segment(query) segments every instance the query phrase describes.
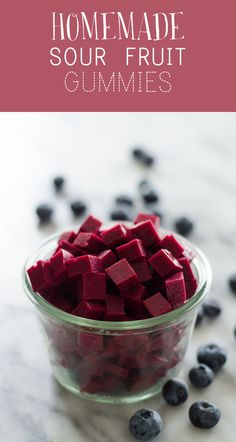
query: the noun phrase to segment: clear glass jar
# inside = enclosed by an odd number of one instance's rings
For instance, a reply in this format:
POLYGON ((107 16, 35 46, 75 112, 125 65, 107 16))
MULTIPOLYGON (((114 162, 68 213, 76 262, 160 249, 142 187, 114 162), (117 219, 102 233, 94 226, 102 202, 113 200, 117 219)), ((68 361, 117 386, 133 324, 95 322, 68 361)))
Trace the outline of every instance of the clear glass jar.
MULTIPOLYGON (((157 394, 168 377, 178 376, 183 366, 184 358, 194 325, 198 306, 203 300, 209 291, 212 277, 210 265, 202 252, 181 236, 174 234, 193 256, 192 267, 198 282, 197 292, 182 306, 177 309, 156 318, 123 322, 111 322, 86 319, 63 312, 50 304, 39 295, 33 292, 26 270, 39 259, 47 259, 56 247, 59 234, 49 238, 26 262, 23 273, 23 280, 25 292, 36 307, 37 315, 44 335, 50 358, 53 373, 58 382, 68 390, 82 397, 101 402, 120 403, 130 403, 145 399, 157 394)), ((170 232, 162 230, 165 234, 170 232)))

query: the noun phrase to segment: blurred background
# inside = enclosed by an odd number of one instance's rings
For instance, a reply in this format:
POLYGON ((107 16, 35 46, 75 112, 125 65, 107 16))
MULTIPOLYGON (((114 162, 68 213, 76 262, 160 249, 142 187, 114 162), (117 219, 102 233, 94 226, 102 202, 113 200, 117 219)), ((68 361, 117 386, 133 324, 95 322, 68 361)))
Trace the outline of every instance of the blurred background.
MULTIPOLYGON (((1 263, 0 277, 1 297, 0 321, 1 335, 0 352, 2 363, 1 368, 3 385, 0 389, 0 403, 10 397, 15 400, 15 405, 24 403, 23 410, 11 431, 9 426, 0 427, 1 440, 32 442, 24 434, 24 414, 31 416, 32 424, 36 429, 45 424, 44 413, 41 408, 36 422, 32 416, 33 407, 26 393, 25 385, 31 381, 31 395, 39 400, 45 398, 37 388, 36 374, 43 371, 49 384, 51 378, 46 353, 43 347, 32 309, 21 288, 21 272, 24 262, 28 256, 48 234, 73 226, 75 230, 85 215, 89 213, 108 221, 114 206, 114 198, 120 195, 127 195, 134 199, 135 205, 129 216, 133 217, 139 211, 159 211, 162 215, 162 226, 173 229, 177 218, 185 216, 193 221, 194 227, 189 239, 202 248, 211 262, 214 280, 212 294, 224 302, 224 318, 218 319, 217 325, 210 328, 206 324, 193 341, 193 346, 201 341, 202 336, 208 332, 209 339, 227 341, 228 345, 233 346, 233 335, 235 299, 228 289, 228 277, 236 271, 236 114, 220 113, 63 113, 1 113, 0 118, 0 139, 1 263), (139 183, 143 180, 149 180, 152 188, 158 195, 159 201, 152 206, 144 204, 140 192, 139 183), (52 222, 44 225, 39 223, 35 210, 41 203, 48 203, 53 209, 52 222), (133 158, 131 150, 136 147, 142 147, 156 160, 150 168, 133 158), (78 200, 84 200, 87 210, 83 217, 74 217, 70 204, 78 200), (57 176, 65 177, 64 192, 56 193, 52 181, 57 176), (16 381, 13 366, 19 364, 16 381)), ((57 427, 62 441, 69 436, 65 427, 58 423, 57 417, 52 414, 49 432, 53 437, 57 427)), ((49 387, 46 408, 47 412, 55 398, 49 387)), ((70 442, 78 440, 70 428, 70 442)), ((229 365, 229 377, 233 376, 233 366, 229 365)), ((35 441, 54 440, 42 438, 35 441)), ((229 381, 228 394, 232 386, 229 381)))

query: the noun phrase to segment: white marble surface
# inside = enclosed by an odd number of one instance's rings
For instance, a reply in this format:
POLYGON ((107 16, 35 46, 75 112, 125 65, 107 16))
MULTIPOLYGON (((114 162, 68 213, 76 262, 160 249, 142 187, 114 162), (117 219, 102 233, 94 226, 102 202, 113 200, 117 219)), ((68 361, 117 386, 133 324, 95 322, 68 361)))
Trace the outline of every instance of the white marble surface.
POLYGON ((235 438, 236 342, 233 336, 233 328, 236 323, 236 299, 227 289, 227 276, 236 270, 236 114, 143 114, 0 114, 0 145, 1 263, 0 278, 1 298, 0 321, 0 442, 126 442, 133 440, 127 429, 128 420, 132 413, 141 407, 152 407, 158 409, 163 418, 163 431, 157 440, 161 442, 180 441, 234 442, 235 438), (205 323, 195 332, 186 359, 185 376, 194 362, 197 345, 212 341, 222 343, 228 351, 228 362, 211 386, 202 392, 192 389, 187 404, 172 410, 158 397, 139 404, 124 406, 101 405, 79 399, 66 392, 53 381, 45 349, 32 308, 21 287, 21 268, 26 257, 51 230, 64 227, 73 222, 65 202, 74 196, 82 196, 90 202, 91 211, 98 216, 106 217, 112 196, 121 192, 136 193, 136 183, 145 176, 144 171, 132 163, 128 153, 129 147, 136 143, 142 143, 155 151, 160 163, 153 171, 147 174, 155 183, 162 196, 160 207, 164 214, 164 226, 171 227, 175 216, 187 213, 196 220, 196 229, 191 238, 208 256, 213 268, 214 281, 212 293, 222 301, 223 315, 212 324, 205 323), (223 415, 220 424, 211 431, 195 430, 188 421, 187 412, 189 406, 194 400, 203 398, 212 401, 219 405, 223 415), (54 228, 39 230, 33 211, 36 204, 47 200, 57 207, 54 228), (49 180, 58 172, 68 176, 67 192, 64 198, 55 198, 49 180))

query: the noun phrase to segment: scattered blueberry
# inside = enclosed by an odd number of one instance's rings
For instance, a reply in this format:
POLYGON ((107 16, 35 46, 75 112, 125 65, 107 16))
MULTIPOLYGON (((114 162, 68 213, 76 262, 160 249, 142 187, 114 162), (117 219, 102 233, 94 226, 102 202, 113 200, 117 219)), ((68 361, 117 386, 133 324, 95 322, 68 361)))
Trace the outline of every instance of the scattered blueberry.
POLYGON ((176 378, 169 379, 163 386, 162 390, 162 394, 165 401, 170 405, 176 406, 181 404, 185 402, 188 398, 189 392, 188 386, 186 382, 180 379, 176 378))
POLYGON ((130 221, 131 219, 129 213, 123 209, 114 209, 110 214, 110 216, 111 220, 118 221, 130 221))
POLYGON ((43 223, 50 222, 53 213, 53 209, 50 205, 46 204, 40 204, 36 209, 36 213, 39 218, 40 222, 43 223))
POLYGON ((204 364, 200 364, 196 367, 192 368, 189 372, 189 379, 194 386, 197 387, 206 387, 211 384, 214 378, 214 373, 212 369, 208 366, 204 364))
POLYGON ((143 148, 137 147, 132 150, 132 154, 135 159, 145 166, 149 167, 153 165, 155 161, 155 158, 144 150, 143 148))
POLYGON ((140 159, 142 160, 144 154, 144 150, 141 148, 135 148, 132 150, 132 154, 134 158, 140 160, 140 159))
POLYGON ((232 292, 236 294, 236 274, 232 275, 229 279, 229 286, 232 292))
POLYGON ((58 176, 54 178, 53 183, 56 191, 59 192, 61 191, 64 185, 65 181, 64 177, 60 176, 58 176))
POLYGON ((195 325, 196 327, 199 326, 203 319, 204 315, 203 307, 201 305, 198 309, 196 319, 195 325))
POLYGON ((72 211, 75 217, 76 216, 81 216, 85 213, 87 208, 85 203, 82 201, 79 200, 77 201, 72 202, 70 206, 72 211))
POLYGON ((220 303, 216 299, 212 298, 204 302, 203 307, 204 314, 209 318, 215 318, 220 315, 220 314, 222 310, 220 303))
POLYGON ((142 198, 145 204, 157 203, 159 201, 159 197, 157 193, 154 190, 150 189, 144 189, 142 192, 142 198))
POLYGON ((161 432, 162 428, 162 420, 160 415, 156 411, 148 409, 139 409, 130 419, 129 424, 129 428, 131 433, 137 440, 146 441, 150 440, 154 438, 161 432))
POLYGON ((197 355, 198 362, 201 363, 208 365, 211 369, 215 372, 219 371, 220 369, 225 363, 227 359, 227 355, 225 349, 216 344, 209 344, 199 348, 197 355))
POLYGON ((194 225, 192 221, 186 217, 181 217, 175 221, 175 228, 178 233, 184 236, 187 236, 192 232, 194 225))
POLYGON ((134 204, 133 199, 130 197, 126 195, 121 195, 117 197, 116 197, 115 201, 117 205, 118 204, 122 205, 133 206, 134 204))
POLYGON ((192 424, 198 428, 207 429, 214 427, 219 421, 221 416, 221 412, 220 411, 215 405, 209 402, 203 401, 198 401, 194 403, 193 403, 189 409, 189 418, 192 424))

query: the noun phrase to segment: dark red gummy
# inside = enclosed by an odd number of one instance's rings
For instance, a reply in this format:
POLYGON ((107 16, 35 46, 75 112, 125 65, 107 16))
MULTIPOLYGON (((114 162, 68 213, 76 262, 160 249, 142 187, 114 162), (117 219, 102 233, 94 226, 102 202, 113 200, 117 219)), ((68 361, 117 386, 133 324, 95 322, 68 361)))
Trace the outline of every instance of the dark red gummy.
POLYGON ((87 302, 89 301, 81 301, 77 307, 72 311, 72 314, 86 318, 90 319, 94 319, 97 320, 102 319, 106 311, 106 308, 105 303, 93 301, 87 302))
POLYGON ((154 246, 160 245, 161 241, 161 239, 154 226, 152 221, 151 220, 147 220, 138 224, 131 228, 131 230, 138 238, 142 240, 143 244, 145 247, 154 246))
POLYGON ((118 254, 121 259, 125 258, 130 262, 134 262, 141 259, 146 257, 146 254, 141 240, 137 239, 133 240, 116 248, 118 254))
POLYGON ((152 275, 146 259, 142 259, 142 260, 136 262, 132 262, 131 265, 138 277, 138 279, 139 283, 150 281, 152 279, 152 275))
POLYGON ((93 272, 100 272, 102 269, 101 261, 100 260, 97 256, 89 255, 83 255, 85 256, 81 256, 67 260, 65 264, 67 272, 70 277, 75 276, 79 274, 93 272))
POLYGON ((43 262, 40 259, 39 261, 27 270, 28 276, 29 276, 32 287, 35 292, 40 292, 40 290, 45 288, 48 287, 49 283, 47 275, 44 270, 43 262))
POLYGON ((161 243, 161 248, 166 249, 171 252, 171 253, 175 258, 179 258, 182 254, 184 250, 184 248, 177 240, 173 235, 169 234, 164 237, 161 243))
POLYGON ((183 269, 184 279, 187 281, 195 279, 195 277, 190 265, 190 264, 187 258, 186 257, 182 257, 178 259, 179 264, 181 265, 183 269))
POLYGON ((151 297, 147 299, 143 302, 146 308, 150 314, 151 316, 156 317, 169 312, 173 309, 172 308, 171 304, 163 297, 161 293, 157 293, 151 297))
POLYGON ((99 334, 92 333, 88 333, 78 332, 77 335, 76 339, 77 343, 77 350, 79 354, 81 352, 80 351, 84 349, 91 352, 94 351, 99 351, 103 350, 103 336, 99 334))
POLYGON ((103 271, 104 270, 108 267, 115 263, 117 261, 117 257, 115 255, 112 251, 113 250, 105 250, 99 254, 98 257, 100 260, 102 267, 103 271))
POLYGON ((59 246, 62 241, 66 241, 70 243, 72 243, 76 236, 75 232, 73 231, 66 231, 68 232, 64 232, 60 237, 58 242, 59 246))
POLYGON ((124 226, 120 224, 117 224, 109 229, 108 229, 101 232, 101 236, 106 246, 111 248, 114 247, 118 246, 126 242, 127 238, 127 231, 124 226))
POLYGON ((146 295, 146 289, 143 285, 139 284, 125 291, 121 292, 121 295, 124 300, 125 304, 125 308, 130 312, 143 312, 143 301, 146 295))
POLYGON ((104 244, 101 238, 97 235, 93 233, 81 232, 80 232, 75 239, 73 243, 73 245, 82 249, 85 249, 87 253, 92 252, 97 253, 101 252, 104 248, 104 244))
POLYGON ((188 299, 194 295, 197 289, 197 281, 195 278, 190 280, 185 281, 186 294, 186 298, 188 299))
POLYGON ((148 260, 148 261, 154 269, 160 276, 164 277, 171 274, 172 273, 178 272, 182 270, 182 267, 169 251, 164 249, 161 249, 148 260))
POLYGON ((129 372, 129 370, 113 363, 109 362, 106 365, 106 369, 105 369, 107 373, 111 373, 114 376, 119 377, 117 378, 127 379, 129 372))
POLYGON ((93 216, 91 215, 89 215, 85 220, 81 226, 79 230, 79 232, 96 233, 99 229, 102 224, 102 222, 93 216))
POLYGON ((153 224, 156 229, 158 229, 160 226, 160 218, 158 216, 150 214, 145 214, 147 213, 140 212, 136 218, 134 222, 134 224, 138 224, 145 221, 150 220, 153 224))
POLYGON ((182 271, 166 279, 165 284, 166 286, 167 298, 170 303, 174 308, 182 304, 186 301, 186 292, 184 278, 182 271))
POLYGON ((106 300, 106 274, 104 273, 93 272, 91 273, 84 273, 83 276, 83 296, 82 294, 83 300, 87 301, 92 300, 102 301, 106 300))
POLYGON ((109 321, 113 321, 122 320, 125 315, 124 306, 124 301, 122 297, 118 295, 109 295, 107 296, 106 305, 106 314, 105 318, 109 321))
POLYGON ((79 253, 78 248, 77 248, 72 244, 68 241, 62 240, 60 242, 60 248, 70 253, 74 256, 78 256, 79 253))
POLYGON ((138 282, 138 278, 136 274, 126 259, 122 259, 116 263, 106 269, 106 272, 108 275, 120 290, 125 290, 137 284, 138 282))

